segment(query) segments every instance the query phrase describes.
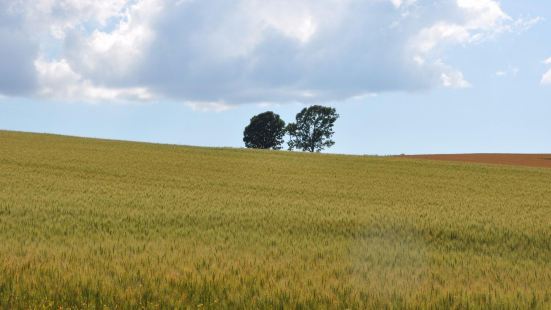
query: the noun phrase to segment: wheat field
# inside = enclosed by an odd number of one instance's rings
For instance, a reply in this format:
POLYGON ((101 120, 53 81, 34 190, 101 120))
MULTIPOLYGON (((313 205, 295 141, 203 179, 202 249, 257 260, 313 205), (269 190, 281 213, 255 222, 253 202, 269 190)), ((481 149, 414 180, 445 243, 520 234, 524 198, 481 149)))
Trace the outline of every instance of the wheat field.
POLYGON ((432 308, 551 308, 551 169, 440 162, 392 157, 349 156, 173 146, 0 131, 0 309, 39 308, 263 308, 382 308, 405 309, 432 308))

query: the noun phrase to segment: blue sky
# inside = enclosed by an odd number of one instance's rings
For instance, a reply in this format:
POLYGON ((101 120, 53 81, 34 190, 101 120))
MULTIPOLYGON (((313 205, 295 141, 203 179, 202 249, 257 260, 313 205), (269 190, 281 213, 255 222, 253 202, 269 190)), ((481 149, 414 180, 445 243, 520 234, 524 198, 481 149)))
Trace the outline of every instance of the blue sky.
POLYGON ((441 0, 364 0, 273 1, 237 0, 232 2, 211 0, 193 1, 134 0, 98 1, 85 0, 0 1, 0 107, 0 129, 191 145, 243 147, 242 132, 252 115, 268 110, 278 113, 287 121, 292 121, 296 113, 309 104, 334 105, 341 116, 336 125, 335 146, 328 152, 358 154, 502 152, 551 152, 551 5, 545 1, 441 0))

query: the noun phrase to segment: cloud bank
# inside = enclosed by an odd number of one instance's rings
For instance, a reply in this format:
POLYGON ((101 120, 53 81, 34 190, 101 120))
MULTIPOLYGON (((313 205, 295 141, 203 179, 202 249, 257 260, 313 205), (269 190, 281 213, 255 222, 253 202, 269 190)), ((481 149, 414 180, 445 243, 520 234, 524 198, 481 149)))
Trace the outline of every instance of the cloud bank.
MULTIPOLYGON (((164 98, 186 102, 198 109, 212 107, 222 111, 227 104, 305 102, 322 102, 342 100, 388 91, 413 91, 435 87, 465 88, 470 86, 462 72, 442 61, 448 48, 459 45, 465 46, 529 25, 506 14, 495 0, 336 0, 186 0, 174 1, 152 0, 42 0, 13 2, 0 0, 0 41, 3 47, 0 53, 0 93, 7 95, 23 95, 66 100, 121 100, 138 101, 164 98)), ((544 80, 551 79, 549 71, 544 80)))

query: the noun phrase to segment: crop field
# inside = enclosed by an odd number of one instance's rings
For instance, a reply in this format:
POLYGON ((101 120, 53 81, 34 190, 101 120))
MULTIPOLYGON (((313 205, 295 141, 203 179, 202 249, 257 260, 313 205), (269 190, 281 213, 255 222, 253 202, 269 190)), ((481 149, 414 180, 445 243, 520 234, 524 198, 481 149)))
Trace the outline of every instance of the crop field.
POLYGON ((351 156, 188 147, 100 140, 0 131, 0 308, 198 308, 405 308, 520 308, 551 309, 551 169, 542 168, 488 165, 392 157, 351 156))

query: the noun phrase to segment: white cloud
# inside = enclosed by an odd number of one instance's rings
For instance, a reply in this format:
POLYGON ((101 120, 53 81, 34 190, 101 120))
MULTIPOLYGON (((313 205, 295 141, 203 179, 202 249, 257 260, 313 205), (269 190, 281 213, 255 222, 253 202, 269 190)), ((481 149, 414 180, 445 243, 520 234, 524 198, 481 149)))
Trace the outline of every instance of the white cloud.
POLYGON ((498 2, 493 0, 457 0, 458 7, 465 10, 468 17, 464 26, 466 28, 472 30, 496 30, 501 26, 503 21, 511 19, 501 8, 498 2))
POLYGON ((526 31, 533 27, 544 20, 544 18, 537 16, 538 17, 531 18, 526 20, 521 18, 516 20, 513 24, 508 26, 507 29, 511 31, 522 32, 526 31))
POLYGON ((545 73, 542 78, 541 83, 545 85, 551 85, 551 69, 545 73))
POLYGON ((190 102, 185 102, 185 105, 192 109, 192 110, 200 112, 221 112, 229 110, 233 108, 235 106, 227 104, 223 102, 194 102, 188 101, 190 102))
POLYGON ((102 81, 110 84, 114 81, 124 79, 135 73, 134 68, 139 62, 143 61, 144 51, 153 39, 153 31, 151 24, 162 9, 162 3, 158 0, 142 0, 127 8, 121 16, 116 28, 111 31, 96 30, 89 34, 81 32, 70 32, 65 44, 70 48, 66 51, 69 62, 83 74, 94 78, 101 77, 102 81))
POLYGON ((514 66, 509 66, 505 69, 503 69, 496 71, 496 76, 499 77, 516 77, 520 70, 518 67, 514 66))
MULTIPOLYGON (((542 76, 541 83, 541 84, 546 85, 551 85, 551 69, 550 69, 542 76)), ((551 65, 551 57, 544 61, 545 64, 550 65, 551 65)))
POLYGON ((430 26, 422 28, 418 35, 413 37, 412 43, 415 50, 420 54, 425 54, 430 52, 437 47, 442 45, 465 44, 480 41, 503 31, 509 27, 512 20, 501 8, 498 2, 491 0, 457 0, 456 5, 458 10, 453 10, 453 16, 446 21, 439 21, 430 26))
POLYGON ((65 59, 54 61, 47 61, 43 59, 36 59, 35 66, 38 73, 38 78, 39 84, 38 95, 47 98, 72 101, 96 101, 100 100, 119 101, 142 101, 151 100, 154 96, 145 88, 136 87, 128 88, 123 88, 103 87, 94 85, 91 81, 85 79, 80 75, 74 72, 65 59))
POLYGON ((453 88, 467 88, 472 87, 470 83, 464 79, 463 73, 458 71, 452 71, 448 72, 442 72, 441 77, 442 85, 446 87, 453 88))
POLYGON ((113 18, 119 18, 130 1, 126 0, 20 0, 13 6, 24 15, 29 27, 36 31, 41 32, 45 31, 50 34, 55 38, 64 38, 67 31, 86 24, 98 27, 103 27, 113 18))
MULTIPOLYGON (((253 103, 318 102, 356 98, 366 94, 390 91, 408 91, 441 86, 463 88, 471 86, 461 71, 441 61, 448 48, 459 45, 465 46, 516 28, 527 28, 540 20, 514 20, 505 13, 496 0, 268 0, 202 1, 134 0, 22 0, 11 6, 8 15, 16 18, 15 23, 26 43, 35 46, 35 51, 20 60, 35 71, 35 83, 27 85, 25 92, 34 87, 36 93, 44 97, 93 100, 147 100, 153 98, 169 98, 185 102, 194 109, 223 110, 232 104, 253 103)), ((2 39, 2 24, 0 20, 0 40, 4 46, 13 46, 16 39, 2 39)), ((0 79, 0 92, 9 93, 14 87, 0 79)), ((8 63, 0 59, 0 70, 8 63)))
POLYGON ((404 6, 408 6, 413 4, 418 0, 390 0, 393 5, 397 8, 400 8, 404 6))
POLYGON ((440 44, 447 43, 455 44, 460 43, 465 43, 473 39, 472 38, 471 34, 466 27, 460 25, 440 22, 430 27, 422 29, 414 39, 414 49, 420 54, 425 54, 431 51, 440 44))

